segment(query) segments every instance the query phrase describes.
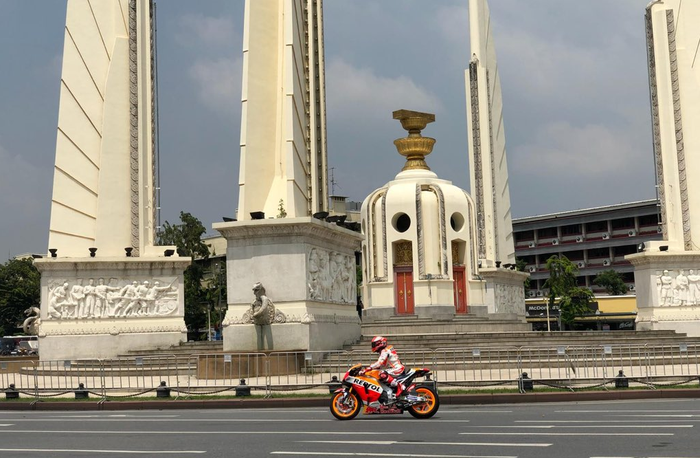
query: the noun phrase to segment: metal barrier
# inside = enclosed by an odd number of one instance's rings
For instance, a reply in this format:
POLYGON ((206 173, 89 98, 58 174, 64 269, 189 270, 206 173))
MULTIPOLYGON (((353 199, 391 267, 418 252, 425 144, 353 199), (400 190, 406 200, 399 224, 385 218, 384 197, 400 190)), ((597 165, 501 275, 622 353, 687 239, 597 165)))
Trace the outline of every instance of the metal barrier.
MULTIPOLYGON (((338 382, 349 367, 356 363, 369 364, 376 356, 368 351, 334 351, 196 354, 183 356, 173 354, 112 359, 57 361, 30 361, 10 360, 0 361, 0 393, 12 385, 24 396, 39 398, 53 396, 71 396, 78 389, 103 399, 155 395, 160 387, 181 396, 251 393, 267 395, 282 391, 292 392, 327 391, 329 384, 338 382)), ((650 388, 696 382, 700 373, 700 347, 695 344, 669 345, 597 345, 591 346, 450 348, 438 350, 420 350, 408 349, 400 351, 401 361, 408 367, 429 367, 440 389, 465 389, 495 387, 519 388, 522 392, 525 385, 537 385, 572 390, 613 385, 623 377, 629 383, 650 388)))

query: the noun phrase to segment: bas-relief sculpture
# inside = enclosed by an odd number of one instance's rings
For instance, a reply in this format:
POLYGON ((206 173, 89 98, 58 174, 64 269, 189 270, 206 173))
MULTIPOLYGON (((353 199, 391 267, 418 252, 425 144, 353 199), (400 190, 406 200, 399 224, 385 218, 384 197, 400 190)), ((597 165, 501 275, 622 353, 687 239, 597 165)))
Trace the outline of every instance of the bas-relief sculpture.
POLYGON ((355 263, 353 257, 334 251, 328 251, 313 247, 308 254, 308 298, 314 300, 339 303, 354 304, 356 300, 356 276, 355 263))
POLYGON ((512 313, 523 314, 522 305, 525 301, 524 292, 522 285, 513 285, 495 284, 495 302, 498 313, 512 313))
POLYGON ((665 270, 662 272, 657 273, 656 287, 660 306, 668 307, 673 306, 681 306, 700 305, 700 276, 697 269, 671 271, 665 270))
POLYGON ((110 278, 107 284, 104 278, 92 278, 86 279, 78 278, 71 282, 67 280, 53 282, 49 285, 47 319, 70 320, 130 317, 128 318, 169 316, 178 309, 178 288, 174 285, 176 279, 168 283, 157 280, 134 280, 110 278))

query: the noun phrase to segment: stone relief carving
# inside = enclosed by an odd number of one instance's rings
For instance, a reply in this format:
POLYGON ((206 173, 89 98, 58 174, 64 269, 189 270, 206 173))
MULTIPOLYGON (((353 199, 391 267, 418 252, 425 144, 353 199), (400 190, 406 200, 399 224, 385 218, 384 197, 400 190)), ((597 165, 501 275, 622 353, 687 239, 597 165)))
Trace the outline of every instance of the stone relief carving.
POLYGON ((339 303, 354 303, 356 299, 356 271, 353 257, 336 251, 328 251, 313 247, 308 254, 308 271, 307 275, 308 291, 308 299, 339 303))
POLYGON ((92 278, 86 279, 79 278, 71 285, 68 280, 49 283, 47 319, 96 319, 122 317, 149 317, 170 315, 178 309, 178 288, 174 286, 175 280, 166 285, 157 280, 152 282, 147 280, 142 281, 111 278, 107 284, 104 278, 92 278))
POLYGON ((679 306, 700 305, 700 277, 697 270, 693 269, 687 270, 682 269, 672 272, 667 270, 657 273, 656 285, 659 301, 659 305, 664 307, 671 306, 679 306))
MULTIPOLYGON (((326 314, 313 314, 305 313, 301 316, 293 315, 286 317, 285 323, 301 323, 305 324, 314 323, 332 323, 336 324, 347 323, 358 323, 360 318, 356 315, 352 316, 342 316, 326 314)), ((251 322, 249 312, 245 312, 242 317, 236 317, 227 320, 223 325, 242 324, 250 324, 251 322)))
POLYGON ((500 313, 509 313, 524 314, 525 312, 524 308, 525 300, 523 286, 515 285, 495 284, 495 294, 496 310, 500 313))

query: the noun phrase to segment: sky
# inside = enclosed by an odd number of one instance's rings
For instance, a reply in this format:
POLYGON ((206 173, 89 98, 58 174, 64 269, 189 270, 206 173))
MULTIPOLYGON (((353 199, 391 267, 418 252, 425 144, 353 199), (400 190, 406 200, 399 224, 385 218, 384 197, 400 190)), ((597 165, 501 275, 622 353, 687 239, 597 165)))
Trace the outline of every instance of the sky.
MULTIPOLYGON (((489 0, 492 24, 502 88, 512 214, 514 218, 655 198, 644 21, 645 0, 489 0)), ((426 162, 440 177, 469 190, 464 72, 470 57, 467 0, 324 0, 328 158, 334 183, 331 192, 357 202, 395 177, 405 162, 394 149, 393 140, 406 135, 391 111, 405 109, 435 113, 437 120, 422 133, 438 140, 426 162)), ((196 215, 213 236, 212 224, 235 214, 238 198, 238 179, 243 16, 244 0, 157 0, 160 130, 161 222, 178 223, 180 210, 196 215)), ((66 0, 0 0, 0 263, 21 253, 47 253, 66 0)))

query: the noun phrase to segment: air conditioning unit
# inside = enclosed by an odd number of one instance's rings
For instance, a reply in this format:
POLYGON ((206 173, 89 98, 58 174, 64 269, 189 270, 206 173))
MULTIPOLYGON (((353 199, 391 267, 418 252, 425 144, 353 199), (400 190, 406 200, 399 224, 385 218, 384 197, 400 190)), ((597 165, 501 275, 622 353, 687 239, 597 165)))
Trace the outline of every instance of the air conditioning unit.
POLYGON ((582 243, 584 240, 582 236, 577 236, 575 240, 577 244, 578 243, 582 243))
POLYGON ((536 272, 537 268, 534 266, 530 266, 528 269, 530 273, 536 272))
POLYGON ((578 261, 577 264, 578 267, 580 268, 584 268, 586 264, 582 261, 578 261))
POLYGON ((606 232, 602 234, 602 239, 604 240, 608 240, 610 237, 609 233, 606 232))
POLYGON ((552 245, 558 245, 559 243, 559 239, 555 238, 556 239, 552 239, 552 245))
POLYGON ((538 290, 536 294, 537 294, 538 297, 543 297, 543 291, 539 290, 538 290))
POLYGON ((535 248, 536 245, 534 241, 532 241, 528 243, 528 248, 535 248))
POLYGON ((633 237, 637 235, 636 230, 630 230, 629 229, 628 234, 629 237, 633 237))
POLYGON ((606 267, 611 265, 611 261, 609 259, 605 259, 604 261, 603 259, 603 266, 607 266, 606 267))
POLYGON ((531 290, 532 291, 528 291, 528 296, 531 297, 531 298, 536 296, 536 292, 531 290))

